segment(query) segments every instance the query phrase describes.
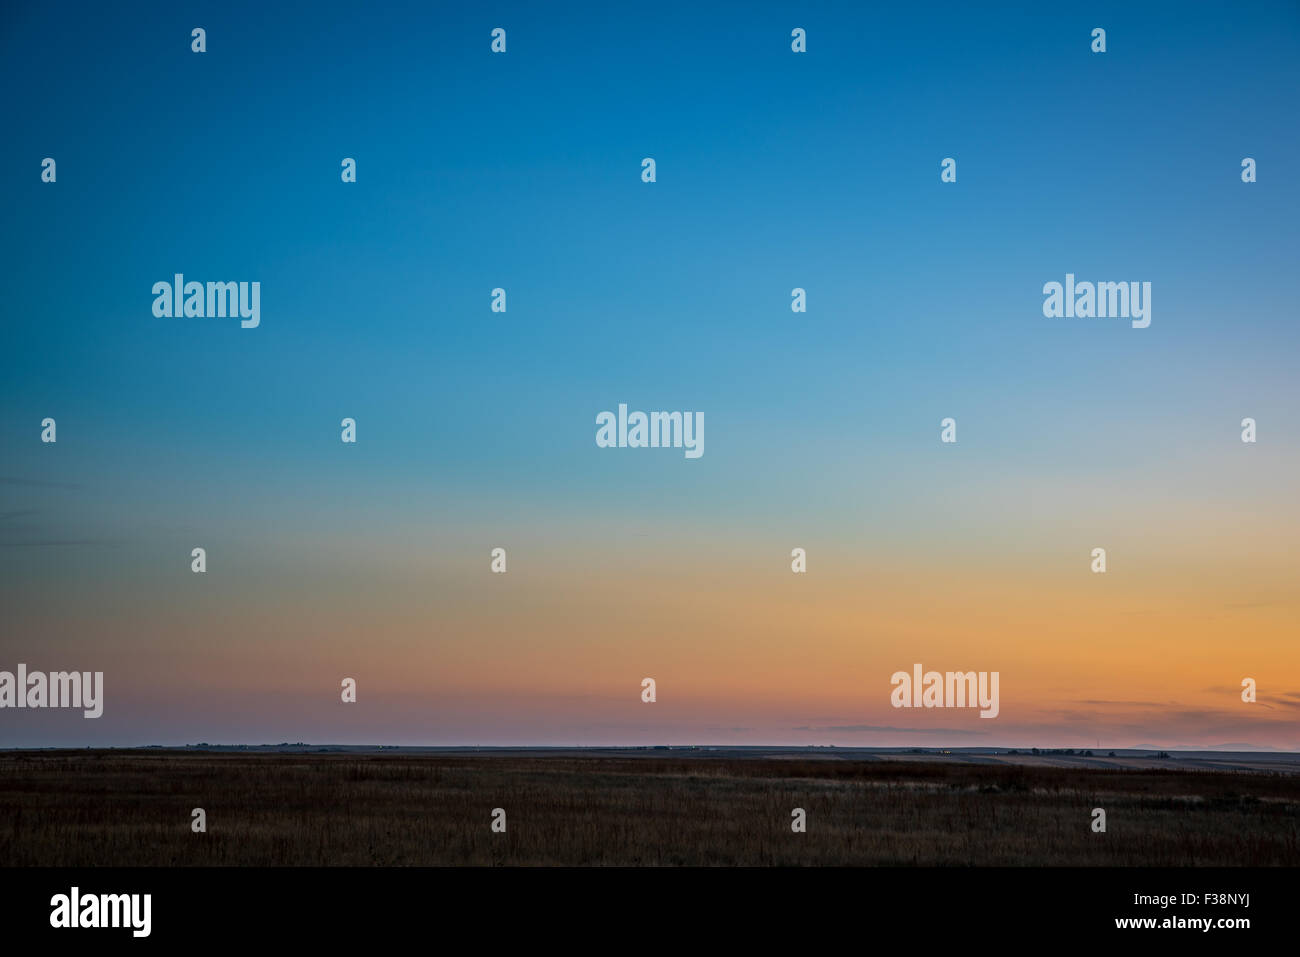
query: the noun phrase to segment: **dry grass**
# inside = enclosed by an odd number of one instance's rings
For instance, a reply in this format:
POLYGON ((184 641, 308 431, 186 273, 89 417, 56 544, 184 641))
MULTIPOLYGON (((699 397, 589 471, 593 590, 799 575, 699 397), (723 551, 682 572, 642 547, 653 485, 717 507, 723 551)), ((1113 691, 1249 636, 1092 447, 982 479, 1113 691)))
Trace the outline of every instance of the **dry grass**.
POLYGON ((517 756, 338 754, 261 754, 86 751, 0 754, 0 862, 15 865, 1189 865, 1300 865, 1300 777, 1292 775, 1056 768, 935 762, 517 756), (808 833, 791 833, 789 812, 796 806, 808 810, 808 833), (508 833, 492 834, 489 826, 493 807, 507 809, 508 833), (1109 832, 1095 835, 1090 828, 1092 807, 1106 808, 1109 832), (193 807, 207 809, 208 833, 190 832, 193 807))

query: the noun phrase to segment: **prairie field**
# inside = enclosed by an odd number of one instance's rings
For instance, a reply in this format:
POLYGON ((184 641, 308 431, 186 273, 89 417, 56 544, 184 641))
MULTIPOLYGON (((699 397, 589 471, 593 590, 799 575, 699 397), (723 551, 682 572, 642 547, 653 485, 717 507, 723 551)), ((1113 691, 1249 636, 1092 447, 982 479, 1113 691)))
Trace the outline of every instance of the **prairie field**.
POLYGON ((564 754, 240 753, 154 750, 0 752, 0 864, 11 866, 429 866, 717 866, 979 866, 1215 866, 1300 864, 1300 775, 1284 773, 919 760, 827 760, 814 757, 642 756, 564 754), (1106 833, 1092 831, 1093 808, 1106 810, 1106 833), (806 833, 791 831, 794 808, 806 811, 806 833), (206 812, 206 833, 190 827, 195 807, 206 812), (491 830, 495 808, 505 810, 506 833, 491 830))

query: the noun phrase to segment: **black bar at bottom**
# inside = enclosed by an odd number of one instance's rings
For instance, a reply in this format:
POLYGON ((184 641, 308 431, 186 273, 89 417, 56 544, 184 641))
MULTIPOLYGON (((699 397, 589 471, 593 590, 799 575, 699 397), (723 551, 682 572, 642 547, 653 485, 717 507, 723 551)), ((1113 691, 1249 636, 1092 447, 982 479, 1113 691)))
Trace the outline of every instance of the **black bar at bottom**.
POLYGON ((1223 947, 1293 935, 1295 870, 1248 868, 873 869, 395 868, 0 868, 0 915, 6 944, 23 937, 96 946, 114 941, 135 946, 264 942, 332 946, 351 941, 373 944, 394 935, 450 944, 454 937, 498 945, 510 939, 532 944, 580 937, 615 948, 685 945, 697 934, 720 943, 808 946, 845 932, 865 945, 899 932, 919 946, 963 939, 974 948, 995 943, 1130 937, 1139 942, 1184 944, 1197 937, 1223 947), (119 923, 117 927, 51 926, 72 923, 73 887, 79 911, 75 922, 119 923), (143 895, 147 893, 149 906, 146 937, 143 895))

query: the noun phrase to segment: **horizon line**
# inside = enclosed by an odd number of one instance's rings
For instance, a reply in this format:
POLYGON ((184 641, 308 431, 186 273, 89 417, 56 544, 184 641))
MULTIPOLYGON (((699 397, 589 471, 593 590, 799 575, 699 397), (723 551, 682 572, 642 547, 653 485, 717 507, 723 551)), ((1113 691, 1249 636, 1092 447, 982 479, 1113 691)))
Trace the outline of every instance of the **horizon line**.
POLYGON ((300 742, 228 743, 201 742, 178 744, 0 746, 0 752, 33 751, 144 750, 286 749, 466 751, 648 751, 652 750, 783 751, 831 750, 938 754, 986 752, 1058 754, 1100 757, 1109 755, 1097 752, 1238 754, 1251 753, 1300 756, 1300 749, 1288 750, 1268 746, 1214 747, 1201 748, 1182 746, 1155 747, 1078 746, 1060 747, 985 745, 981 746, 857 745, 815 744, 700 744, 696 743, 591 745, 587 744, 447 744, 322 743, 300 742))

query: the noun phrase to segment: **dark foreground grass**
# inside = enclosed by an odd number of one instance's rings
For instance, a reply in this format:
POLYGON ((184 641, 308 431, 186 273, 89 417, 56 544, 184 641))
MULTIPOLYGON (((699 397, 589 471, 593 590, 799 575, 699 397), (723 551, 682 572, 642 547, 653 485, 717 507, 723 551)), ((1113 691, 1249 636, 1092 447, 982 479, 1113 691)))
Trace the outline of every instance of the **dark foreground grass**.
POLYGON ((0 864, 21 866, 242 865, 1300 865, 1300 776, 1202 771, 1087 769, 928 762, 457 755, 263 754, 86 751, 0 754, 0 864), (191 832, 191 810, 205 808, 208 833, 191 832), (807 810, 807 833, 791 832, 791 810, 807 810), (492 809, 507 811, 507 833, 491 833, 492 809), (1090 830, 1094 807, 1107 811, 1107 833, 1090 830))

